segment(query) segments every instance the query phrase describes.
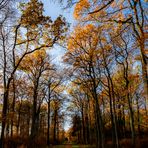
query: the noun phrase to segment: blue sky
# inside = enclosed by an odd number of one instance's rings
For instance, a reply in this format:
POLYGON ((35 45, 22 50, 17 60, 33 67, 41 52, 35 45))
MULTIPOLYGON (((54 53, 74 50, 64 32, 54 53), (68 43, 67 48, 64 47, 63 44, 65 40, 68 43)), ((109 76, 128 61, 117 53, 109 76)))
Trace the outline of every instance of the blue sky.
MULTIPOLYGON (((64 10, 60 4, 56 1, 50 0, 42 0, 42 1, 44 4, 44 14, 50 16, 54 21, 59 15, 63 15, 66 19, 67 22, 71 24, 71 29, 74 23, 73 14, 73 10, 71 9, 72 10, 68 9, 64 10)), ((62 47, 56 46, 53 47, 55 48, 50 50, 50 54, 52 55, 52 59, 54 59, 54 63, 58 65, 58 67, 61 67, 62 65, 62 61, 61 57, 64 55, 65 51, 62 47)))
POLYGON ((53 20, 54 19, 55 19, 61 14, 66 17, 67 21, 72 23, 73 21, 73 15, 71 10, 67 9, 68 10, 63 10, 59 3, 55 1, 49 0, 43 0, 41 1, 45 4, 44 5, 45 14, 51 16, 53 20))

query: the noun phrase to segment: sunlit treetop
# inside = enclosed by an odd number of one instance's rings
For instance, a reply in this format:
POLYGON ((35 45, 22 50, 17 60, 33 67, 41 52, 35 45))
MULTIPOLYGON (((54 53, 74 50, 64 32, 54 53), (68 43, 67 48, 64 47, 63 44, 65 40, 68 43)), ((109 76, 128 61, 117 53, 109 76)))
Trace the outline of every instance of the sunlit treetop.
POLYGON ((76 5, 75 7, 74 14, 75 19, 80 19, 82 17, 83 13, 87 12, 87 11, 90 6, 90 4, 89 0, 80 0, 76 5))
POLYGON ((140 25, 144 26, 145 25, 144 20, 146 23, 146 2, 145 0, 137 1, 139 0, 132 1, 134 0, 117 0, 119 1, 113 0, 78 0, 77 2, 73 0, 69 0, 69 4, 70 2, 72 6, 73 5, 75 4, 74 9, 74 18, 80 22, 82 23, 86 22, 91 21, 91 23, 101 23, 105 24, 116 23, 126 24, 133 23, 137 24, 135 23, 138 21, 140 25))
POLYGON ((97 27, 91 24, 86 24, 88 25, 84 26, 83 27, 78 25, 75 29, 71 36, 70 37, 68 41, 68 49, 71 51, 75 50, 76 48, 80 48, 84 49, 88 47, 91 48, 89 47, 90 45, 92 49, 95 45, 96 46, 97 41, 98 43, 98 31, 97 27))
POLYGON ((46 24, 50 22, 52 22, 50 18, 51 17, 45 16, 43 15, 43 11, 44 11, 43 7, 43 3, 42 3, 37 0, 30 0, 30 2, 26 3, 21 3, 20 5, 21 13, 22 11, 21 24, 25 25, 23 26, 28 26, 34 28, 38 26, 40 24, 46 24))
POLYGON ((44 16, 43 14, 44 10, 43 7, 43 3, 37 0, 30 0, 29 2, 20 4, 21 15, 20 22, 19 20, 20 26, 18 32, 17 44, 19 45, 25 43, 29 43, 27 47, 32 48, 33 47, 29 47, 31 44, 36 48, 37 48, 40 46, 48 47, 52 47, 56 42, 62 42, 62 40, 64 40, 66 33, 66 32, 68 28, 68 24, 63 16, 59 15, 61 16, 57 17, 53 22, 49 16, 44 16))

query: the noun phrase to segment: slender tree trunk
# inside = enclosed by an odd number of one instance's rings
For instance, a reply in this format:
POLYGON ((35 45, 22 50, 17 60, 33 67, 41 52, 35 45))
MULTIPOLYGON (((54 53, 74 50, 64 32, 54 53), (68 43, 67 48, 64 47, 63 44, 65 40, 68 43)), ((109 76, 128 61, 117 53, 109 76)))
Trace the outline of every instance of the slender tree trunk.
POLYGON ((96 127, 97 131, 96 129, 97 133, 96 132, 97 135, 97 148, 104 148, 104 136, 103 125, 101 113, 99 105, 98 98, 97 94, 95 92, 94 96, 95 94, 95 105, 96 119, 96 127))
POLYGON ((57 117, 57 127, 56 125, 57 132, 56 137, 57 135, 57 144, 59 144, 59 139, 60 141, 59 136, 59 119, 57 117))
POLYGON ((136 99, 137 113, 137 119, 138 129, 138 133, 139 139, 141 137, 141 133, 140 124, 140 118, 139 105, 139 100, 138 102, 139 98, 137 95, 136 99))
POLYGON ((89 109, 90 100, 89 102, 89 97, 87 94, 86 98, 87 96, 87 100, 86 104, 87 102, 86 107, 86 115, 85 119, 86 123, 86 144, 90 144, 90 123, 89 118, 90 120, 89 115, 90 107, 89 109))
POLYGON ((8 101, 8 90, 6 90, 4 94, 3 103, 2 117, 2 124, 1 137, 1 143, 0 147, 3 148, 4 148, 4 135, 6 124, 7 111, 8 101))
POLYGON ((110 104, 109 102, 110 106, 110 110, 111 118, 112 132, 112 140, 114 147, 116 142, 115 139, 115 129, 114 120, 113 113, 112 104, 112 100, 110 92, 110 86, 109 88, 109 98, 110 102, 109 100, 110 104))
POLYGON ((17 126, 17 137, 19 134, 19 129, 20 125, 21 113, 22 101, 19 107, 18 113, 17 126))
POLYGON ((2 117, 2 123, 1 138, 0 147, 3 148, 4 146, 4 135, 6 124, 7 113, 8 107, 8 101, 9 91, 10 83, 12 79, 12 78, 11 76, 8 80, 8 82, 6 86, 4 84, 4 93, 3 102, 2 117))
POLYGON ((48 100, 48 121, 47 134, 47 144, 49 147, 50 143, 50 100, 48 100))
POLYGON ((123 135, 125 139, 126 136, 126 131, 125 118, 124 105, 123 103, 122 110, 122 114, 123 126, 123 135))
POLYGON ((100 44, 102 49, 102 53, 104 65, 105 68, 107 73, 106 78, 107 76, 108 86, 109 91, 110 105, 111 117, 113 129, 114 130, 113 135, 114 133, 113 138, 113 144, 115 139, 115 143, 114 147, 118 148, 119 146, 118 132, 117 129, 117 122, 116 111, 115 102, 114 87, 111 76, 109 66, 108 68, 107 60, 107 56, 104 51, 105 50, 101 42, 100 44))
MULTIPOLYGON (((9 137, 10 133, 10 127, 9 129, 10 125, 10 119, 8 117, 6 125, 6 132, 5 130, 6 134, 6 138, 9 137)), ((7 111, 8 115, 10 111, 9 106, 7 111)))
POLYGON ((122 118, 121 107, 120 100, 119 102, 120 97, 116 96, 118 97, 116 98, 118 101, 118 109, 117 107, 118 111, 118 115, 117 119, 118 125, 118 134, 119 132, 118 136, 119 134, 119 138, 120 140, 123 136, 123 129, 122 118))
POLYGON ((85 126, 84 115, 83 104, 82 106, 81 114, 82 116, 82 126, 83 135, 82 138, 83 136, 82 140, 83 138, 83 144, 86 144, 86 139, 85 130, 85 126))
POLYGON ((115 128, 115 132, 116 146, 118 148, 119 147, 119 143, 118 130, 117 131, 118 127, 117 118, 116 112, 115 101, 114 90, 113 86, 114 88, 113 83, 111 78, 111 87, 112 91, 113 105, 113 112, 114 112, 113 116, 115 128))
POLYGON ((130 116, 130 124, 131 130, 132 144, 133 148, 134 148, 135 144, 135 134, 134 121, 134 115, 132 107, 129 96, 129 93, 127 96, 129 108, 130 116))
MULTIPOLYGON (((29 137, 29 129, 30 129, 30 112, 29 113, 28 117, 27 117, 27 129, 26 128, 27 132, 26 132, 27 135, 26 136, 29 137)), ((29 110, 30 111, 30 110, 29 110)))
POLYGON ((129 70, 128 65, 128 61, 127 60, 128 56, 128 52, 126 51, 127 56, 125 60, 126 64, 126 67, 124 64, 124 77, 126 84, 125 89, 126 87, 127 92, 126 96, 128 103, 130 115, 130 122, 131 132, 132 142, 132 146, 135 147, 135 134, 134 119, 134 115, 132 105, 132 100, 130 96, 129 90, 129 86, 128 73, 128 68, 129 70))
POLYGON ((33 103, 33 107, 32 120, 31 133, 31 139, 34 139, 36 135, 36 131, 37 133, 35 126, 36 128, 36 115, 37 109, 36 111, 37 104, 37 100, 35 99, 37 99, 35 96, 33 103))
MULTIPOLYGON (((12 108, 12 112, 14 116, 15 110, 15 102, 16 98, 15 89, 15 80, 13 76, 13 95, 12 108)), ((11 119, 11 137, 13 137, 13 119, 11 119)))
POLYGON ((86 126, 86 144, 90 144, 90 133, 89 126, 90 128, 89 122, 88 115, 86 115, 85 120, 86 124, 85 122, 86 126))
POLYGON ((4 135, 6 123, 7 110, 8 102, 9 88, 7 87, 6 76, 7 61, 6 57, 6 53, 5 40, 5 36, 4 38, 3 34, 0 35, 2 35, 2 39, 3 53, 4 59, 3 68, 4 66, 3 71, 3 79, 4 91, 3 102, 2 117, 2 123, 1 136, 0 147, 3 148, 4 148, 4 135))
POLYGON ((48 115, 48 119, 47 132, 47 144, 49 147, 50 143, 50 85, 49 83, 48 90, 48 113, 47 117, 48 115))
POLYGON ((89 67, 89 72, 90 76, 92 79, 93 88, 93 92, 92 92, 94 100, 95 100, 95 109, 96 125, 96 136, 97 140, 96 144, 97 148, 104 148, 104 132, 103 125, 102 116, 100 108, 98 98, 99 100, 97 93, 97 88, 98 86, 96 84, 96 79, 95 72, 94 68, 92 64, 92 62, 91 60, 89 67))
POLYGON ((57 110, 55 110, 54 115, 54 121, 53 134, 53 141, 55 145, 56 143, 56 131, 57 119, 57 110))
MULTIPOLYGON (((92 137, 94 136, 92 135, 91 128, 92 127, 92 118, 91 118, 91 115, 89 111, 91 109, 90 99, 88 98, 88 107, 89 107, 89 110, 88 110, 88 122, 89 122, 89 142, 91 144, 93 143, 92 137)), ((95 108, 93 103, 93 108, 95 108)), ((89 96, 88 96, 89 97, 89 96)))
POLYGON ((39 118, 39 113, 37 111, 37 104, 38 90, 39 76, 35 82, 34 81, 34 86, 33 99, 33 103, 32 118, 31 132, 30 139, 30 143, 28 143, 34 145, 35 143, 34 142, 38 133, 38 124, 39 120, 38 122, 39 118))
POLYGON ((113 84, 112 79, 111 79, 108 67, 106 67, 106 68, 108 75, 108 79, 107 77, 108 81, 109 95, 110 101, 110 105, 111 119, 113 129, 112 133, 113 132, 112 136, 113 140, 113 143, 116 148, 120 147, 119 146, 118 136, 117 125, 117 119, 116 115, 115 102, 114 91, 113 86, 114 88, 113 84))

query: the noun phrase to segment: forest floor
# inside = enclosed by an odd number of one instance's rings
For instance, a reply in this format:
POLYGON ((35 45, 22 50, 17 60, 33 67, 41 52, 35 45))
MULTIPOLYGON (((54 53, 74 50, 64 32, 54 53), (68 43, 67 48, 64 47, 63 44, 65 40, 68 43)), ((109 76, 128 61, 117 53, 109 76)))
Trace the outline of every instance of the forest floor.
POLYGON ((54 148, 93 148, 93 146, 89 145, 77 145, 69 144, 65 144, 63 145, 58 145, 51 147, 54 148))

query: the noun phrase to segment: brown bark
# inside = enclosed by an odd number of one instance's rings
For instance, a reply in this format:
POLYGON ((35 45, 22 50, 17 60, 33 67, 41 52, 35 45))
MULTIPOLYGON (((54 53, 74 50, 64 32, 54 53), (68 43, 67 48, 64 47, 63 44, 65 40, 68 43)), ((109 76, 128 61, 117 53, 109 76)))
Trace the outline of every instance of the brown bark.
POLYGON ((50 98, 51 100, 50 95, 50 85, 49 83, 48 90, 48 100, 47 105, 48 103, 48 117, 47 121, 48 119, 47 132, 47 144, 49 147, 50 143, 50 98))

